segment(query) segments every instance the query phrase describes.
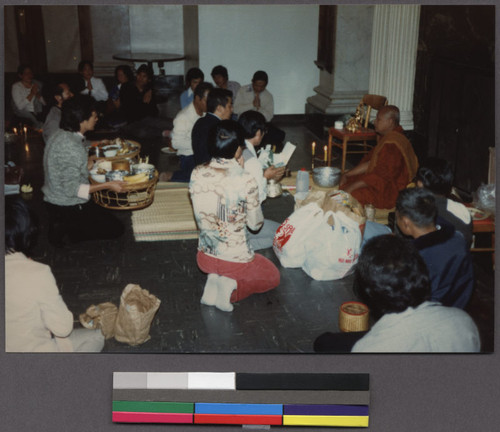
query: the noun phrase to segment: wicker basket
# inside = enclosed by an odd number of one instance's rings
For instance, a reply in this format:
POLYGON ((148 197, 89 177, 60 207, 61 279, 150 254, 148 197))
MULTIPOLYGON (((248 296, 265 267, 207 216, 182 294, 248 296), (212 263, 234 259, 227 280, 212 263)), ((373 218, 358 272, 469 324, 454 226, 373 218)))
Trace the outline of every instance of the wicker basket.
POLYGON ((369 329, 369 308, 364 304, 359 302, 351 301, 342 303, 339 309, 339 327, 342 332, 350 332, 365 331, 369 329))
POLYGON ((141 149, 141 145, 137 142, 132 140, 123 140, 133 145, 133 146, 137 149, 126 154, 117 154, 116 156, 110 157, 100 156, 95 159, 98 161, 106 160, 109 161, 116 161, 126 159, 132 159, 139 155, 141 149))
MULTIPOLYGON (((155 169, 154 177, 146 182, 125 185, 127 191, 119 193, 111 190, 100 190, 92 194, 94 202, 103 207, 116 210, 135 210, 144 208, 148 206, 153 202, 156 185, 158 181, 158 171, 155 169)), ((90 184, 100 184, 91 178, 90 178, 90 184)))

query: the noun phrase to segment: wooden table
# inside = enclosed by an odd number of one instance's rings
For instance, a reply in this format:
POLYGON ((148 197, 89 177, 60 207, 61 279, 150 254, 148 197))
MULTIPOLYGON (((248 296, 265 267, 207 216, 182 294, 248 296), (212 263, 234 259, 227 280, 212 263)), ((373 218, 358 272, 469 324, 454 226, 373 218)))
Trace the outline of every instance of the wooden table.
POLYGON ((368 141, 374 141, 377 139, 377 135, 374 129, 372 129, 361 127, 357 132, 350 132, 346 129, 337 129, 333 127, 329 129, 328 152, 328 165, 331 166, 332 154, 332 145, 342 149, 342 156, 341 173, 344 174, 348 142, 355 143, 354 145, 363 147, 363 150, 348 151, 350 153, 367 153, 369 150, 369 146, 365 143, 368 141), (335 142, 334 139, 340 140, 340 143, 335 142))
POLYGON ((147 62, 148 66, 152 67, 153 63, 157 63, 160 71, 160 75, 165 75, 164 63, 168 62, 172 62, 184 60, 186 57, 180 54, 162 53, 139 52, 125 51, 112 55, 113 59, 132 62, 147 62))

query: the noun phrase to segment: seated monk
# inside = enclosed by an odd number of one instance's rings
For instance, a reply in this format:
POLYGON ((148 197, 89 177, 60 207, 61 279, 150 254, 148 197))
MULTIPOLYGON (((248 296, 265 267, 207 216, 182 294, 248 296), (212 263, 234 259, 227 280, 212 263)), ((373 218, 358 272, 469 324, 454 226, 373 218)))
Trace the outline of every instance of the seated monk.
POLYGON ((377 208, 389 209, 394 207, 399 191, 405 188, 415 177, 418 166, 418 161, 411 144, 405 136, 399 122, 399 109, 395 106, 385 106, 378 111, 374 124, 376 132, 380 136, 377 145, 367 154, 363 158, 357 166, 343 174, 340 183, 340 188, 351 194, 363 205, 370 203, 377 208))

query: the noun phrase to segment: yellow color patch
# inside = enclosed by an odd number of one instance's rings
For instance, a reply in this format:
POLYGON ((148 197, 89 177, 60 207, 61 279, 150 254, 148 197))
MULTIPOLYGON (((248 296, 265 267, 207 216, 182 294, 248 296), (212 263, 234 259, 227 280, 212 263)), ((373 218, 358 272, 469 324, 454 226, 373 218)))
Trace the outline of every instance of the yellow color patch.
POLYGON ((336 426, 359 427, 368 427, 369 421, 369 416, 321 416, 289 415, 283 415, 283 425, 294 426, 336 426))

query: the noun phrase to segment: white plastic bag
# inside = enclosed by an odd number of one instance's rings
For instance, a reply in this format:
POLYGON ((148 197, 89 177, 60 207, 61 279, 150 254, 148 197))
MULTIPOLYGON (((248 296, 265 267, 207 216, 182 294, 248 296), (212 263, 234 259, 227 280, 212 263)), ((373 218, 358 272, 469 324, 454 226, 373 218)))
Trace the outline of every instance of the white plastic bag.
POLYGON ((306 245, 306 258, 304 262, 303 269, 309 276, 316 280, 333 280, 340 279, 348 275, 357 261, 359 256, 362 237, 358 223, 342 212, 335 212, 329 211, 324 214, 323 222, 309 234, 310 238, 306 245), (332 227, 328 222, 328 217, 333 217, 334 224, 332 227))
POLYGON ((319 225, 323 223, 323 210, 315 203, 312 203, 300 208, 292 213, 280 226, 276 232, 273 242, 273 249, 280 262, 283 267, 299 268, 304 264, 305 258, 306 243, 310 237, 310 233, 314 231, 319 225))

